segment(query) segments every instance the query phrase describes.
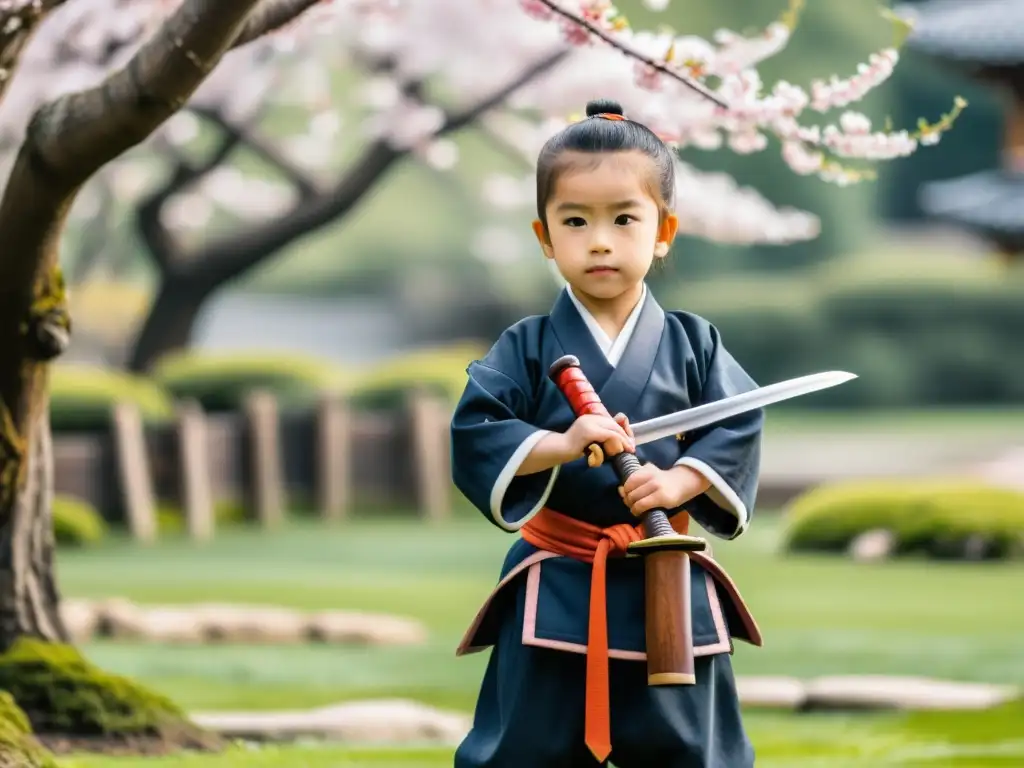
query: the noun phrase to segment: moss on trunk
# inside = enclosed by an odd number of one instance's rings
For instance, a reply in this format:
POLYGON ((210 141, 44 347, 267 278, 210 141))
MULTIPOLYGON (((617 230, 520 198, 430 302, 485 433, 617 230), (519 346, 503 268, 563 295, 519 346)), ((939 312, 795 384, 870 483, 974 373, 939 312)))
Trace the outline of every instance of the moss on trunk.
POLYGON ((12 696, 7 691, 0 691, 0 768, 58 768, 57 764, 47 750, 34 738, 28 718, 15 702, 12 696))
POLYGON ((57 751, 84 750, 111 752, 160 753, 186 749, 207 751, 218 750, 225 745, 222 739, 192 723, 181 709, 168 699, 127 678, 106 672, 89 663, 74 647, 25 638, 17 641, 0 658, 0 689, 10 692, 41 742, 57 751))

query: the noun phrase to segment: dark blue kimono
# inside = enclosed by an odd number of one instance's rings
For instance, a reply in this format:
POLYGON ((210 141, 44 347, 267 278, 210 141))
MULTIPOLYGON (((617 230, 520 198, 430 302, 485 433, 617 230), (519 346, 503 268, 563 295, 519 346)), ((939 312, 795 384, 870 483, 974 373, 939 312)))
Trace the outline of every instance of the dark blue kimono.
MULTIPOLYGON (((561 292, 550 315, 527 318, 506 330, 484 358, 468 366, 469 379, 451 424, 453 479, 461 491, 498 528, 515 533, 544 506, 603 527, 636 521, 617 493, 618 482, 610 463, 591 469, 584 458, 529 476, 514 475, 535 444, 550 431, 564 432, 575 418, 564 396, 546 376, 550 363, 565 354, 574 354, 610 414, 626 413, 631 424, 753 389, 756 385, 724 348, 714 326, 698 316, 682 311, 664 312, 647 289, 621 335, 611 363, 599 342, 602 332, 566 288, 561 292)), ((506 557, 497 588, 482 607, 459 648, 459 655, 493 647, 471 730, 456 752, 455 768, 536 768, 597 765, 584 743, 584 691, 591 564, 543 551, 517 536, 506 557)), ((610 558, 607 568, 607 608, 610 669, 612 763, 619 768, 744 768, 753 764, 753 750, 743 730, 730 660, 734 637, 760 646, 760 633, 733 584, 709 553, 692 555, 692 622, 698 684, 690 686, 648 686, 645 660, 644 569, 641 558, 610 558)), ((753 510, 758 480, 763 411, 754 411, 677 438, 669 437, 637 447, 638 459, 665 468, 685 463, 705 475, 712 487, 684 508, 711 535, 730 540, 744 532, 753 510)))

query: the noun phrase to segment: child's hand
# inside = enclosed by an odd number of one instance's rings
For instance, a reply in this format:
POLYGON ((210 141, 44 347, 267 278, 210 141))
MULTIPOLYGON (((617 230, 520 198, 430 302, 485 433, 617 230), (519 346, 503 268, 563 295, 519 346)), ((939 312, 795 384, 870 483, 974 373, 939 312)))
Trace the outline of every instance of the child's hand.
MULTIPOLYGON (((632 431, 624 414, 618 414, 614 419, 596 415, 584 415, 576 419, 570 428, 564 433, 566 453, 573 460, 583 455, 589 445, 596 443, 601 446, 604 454, 610 456, 626 451, 635 452, 632 431)), ((591 462, 591 466, 600 466, 605 456, 599 455, 591 462)))
POLYGON ((659 508, 669 511, 682 505, 710 488, 710 483, 703 475, 687 466, 675 466, 665 471, 652 464, 647 463, 629 477, 623 486, 619 488, 620 495, 634 516, 640 517, 650 509, 659 508))

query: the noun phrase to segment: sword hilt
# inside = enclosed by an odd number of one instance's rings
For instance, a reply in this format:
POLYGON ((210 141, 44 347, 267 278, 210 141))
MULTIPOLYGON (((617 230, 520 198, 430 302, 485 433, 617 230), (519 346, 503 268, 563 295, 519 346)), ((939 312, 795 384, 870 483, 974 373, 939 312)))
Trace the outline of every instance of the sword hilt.
MULTIPOLYGON (((548 375, 566 398, 576 417, 591 414, 612 418, 582 370, 579 359, 574 356, 568 354, 558 359, 550 366, 548 375)), ((647 510, 643 517, 644 532, 648 538, 660 536, 676 536, 665 510, 660 508, 647 510)), ((621 486, 630 476, 642 467, 636 455, 626 450, 608 458, 616 474, 621 486)), ((603 448, 597 443, 588 446, 588 463, 593 467, 604 454, 603 448)))

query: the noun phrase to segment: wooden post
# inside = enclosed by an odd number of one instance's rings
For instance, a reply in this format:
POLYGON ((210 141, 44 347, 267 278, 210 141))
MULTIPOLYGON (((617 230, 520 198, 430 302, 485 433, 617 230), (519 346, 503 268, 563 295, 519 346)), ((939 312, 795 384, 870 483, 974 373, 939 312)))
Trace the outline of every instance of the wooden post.
POLYGON ((318 405, 316 420, 316 449, 315 454, 318 509, 325 520, 335 522, 346 518, 351 497, 351 421, 348 406, 343 397, 330 394, 323 396, 318 405))
POLYGON ((276 527, 283 522, 284 510, 283 470, 280 445, 278 408, 276 400, 271 393, 264 391, 254 391, 246 397, 244 408, 247 424, 249 495, 258 521, 265 528, 276 527))
POLYGON ((187 401, 177 405, 177 443, 180 472, 180 494, 187 532, 192 541, 205 542, 213 538, 215 530, 215 518, 205 415, 200 405, 194 401, 187 401))
POLYGON ((451 488, 449 431, 450 415, 444 402, 439 397, 418 389, 413 391, 409 403, 411 423, 414 470, 417 480, 417 494, 420 510, 429 520, 437 521, 447 518, 451 511, 451 488))
POLYGON ((119 485, 125 508, 127 524, 133 538, 144 543, 150 543, 156 540, 158 533, 154 487, 145 440, 144 428, 140 412, 136 404, 128 402, 119 402, 114 406, 112 415, 113 439, 119 485))
POLYGON ((181 506, 189 539, 198 542, 207 542, 213 539, 216 524, 213 508, 213 484, 210 480, 210 455, 206 432, 206 416, 198 401, 188 400, 177 404, 177 444, 181 506))

